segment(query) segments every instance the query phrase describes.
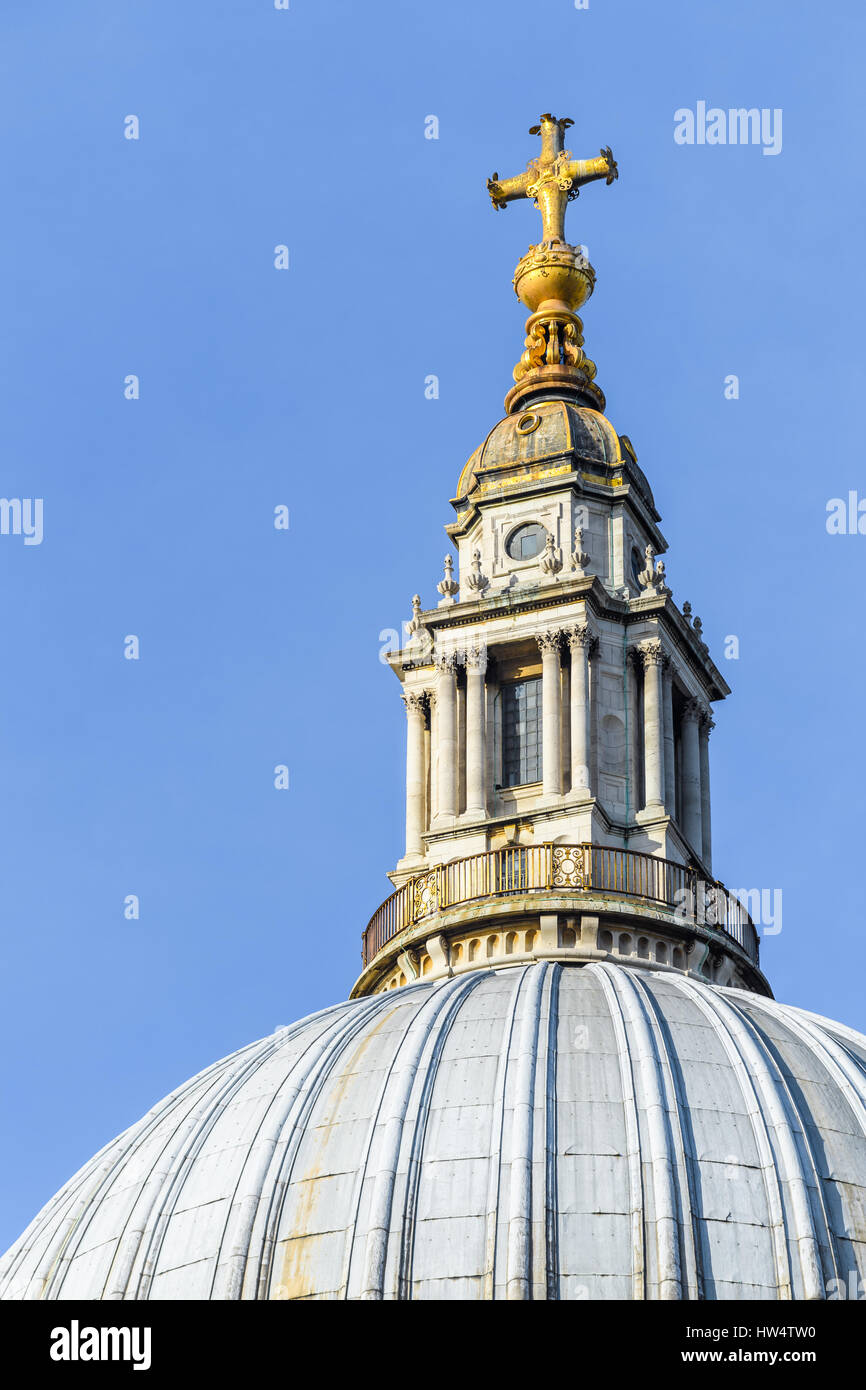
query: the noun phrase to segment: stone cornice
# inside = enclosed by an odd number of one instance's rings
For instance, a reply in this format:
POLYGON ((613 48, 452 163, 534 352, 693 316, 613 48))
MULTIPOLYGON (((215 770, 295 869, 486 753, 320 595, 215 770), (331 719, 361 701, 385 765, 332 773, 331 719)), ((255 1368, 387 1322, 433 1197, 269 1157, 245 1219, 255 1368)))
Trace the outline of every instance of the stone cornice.
MULTIPOLYGON (((514 590, 492 598, 452 605, 448 610, 436 609, 428 614, 430 630, 479 629, 480 625, 503 618, 545 612, 577 599, 585 601, 593 613, 599 617, 612 613, 621 620, 627 618, 627 605, 621 600, 609 599, 597 575, 534 587, 531 593, 525 592, 519 597, 512 597, 514 590)), ((413 662, 410 648, 386 653, 387 662, 402 680, 404 671, 420 669, 433 664, 430 657, 419 663, 413 662)), ((551 625, 563 629, 574 625, 577 615, 565 612, 551 625)), ((492 640, 485 636, 484 643, 488 650, 499 642, 498 637, 492 640)))
POLYGON ((668 546, 659 528, 661 516, 643 495, 636 481, 630 477, 627 464, 616 465, 608 478, 600 472, 606 465, 596 460, 575 460, 573 455, 563 454, 545 459, 542 472, 537 466, 523 462, 477 470, 477 485, 470 494, 449 500, 459 519, 446 525, 445 531, 454 538, 465 535, 485 507, 501 503, 506 493, 510 498, 539 496, 567 487, 579 494, 583 493, 619 505, 628 501, 654 540, 654 550, 662 554, 668 546))
MULTIPOLYGON (((529 591, 507 590, 499 595, 454 604, 447 609, 428 610, 420 615, 425 626, 434 631, 471 627, 503 617, 542 611, 563 606, 570 600, 579 599, 585 603, 587 611, 599 619, 614 619, 628 628, 649 618, 656 618, 669 640, 668 646, 680 657, 681 664, 689 669, 702 688, 705 701, 718 701, 730 694, 730 688, 669 595, 632 600, 619 599, 608 593, 598 576, 594 575, 535 586, 529 591)), ((417 664, 411 660, 411 651, 406 650, 388 653, 388 663, 400 674, 403 669, 419 669, 432 663, 428 660, 417 664)), ((564 613, 557 621, 565 629, 574 624, 564 613)))

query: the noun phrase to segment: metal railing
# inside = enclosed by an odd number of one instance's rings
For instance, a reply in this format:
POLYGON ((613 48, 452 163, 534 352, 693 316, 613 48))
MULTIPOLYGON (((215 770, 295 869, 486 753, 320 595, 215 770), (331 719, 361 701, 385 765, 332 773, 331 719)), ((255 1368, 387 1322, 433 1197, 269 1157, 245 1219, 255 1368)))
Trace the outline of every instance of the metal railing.
POLYGON ((492 850, 440 865, 408 881, 379 906, 362 935, 362 959, 364 967, 398 933, 440 911, 475 900, 535 890, 568 890, 597 891, 645 900, 678 910, 685 925, 700 924, 720 931, 736 942, 757 966, 758 960, 758 936, 746 907, 720 883, 703 879, 696 870, 653 855, 591 844, 565 845, 546 843, 492 850))

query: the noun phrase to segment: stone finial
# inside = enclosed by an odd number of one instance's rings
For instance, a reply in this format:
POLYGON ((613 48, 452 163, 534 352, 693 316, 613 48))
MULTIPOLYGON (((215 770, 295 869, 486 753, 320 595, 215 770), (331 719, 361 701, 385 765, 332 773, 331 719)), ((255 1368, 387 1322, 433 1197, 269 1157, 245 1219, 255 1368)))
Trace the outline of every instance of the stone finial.
POLYGON ((654 575, 654 567, 655 559, 653 549, 648 543, 645 549, 645 568, 639 573, 637 577, 643 588, 652 585, 654 575))
POLYGON ((645 567, 637 576, 644 595, 649 596, 663 596, 671 591, 666 587, 664 562, 660 560, 656 562, 652 546, 648 544, 645 548, 645 567))
POLYGON ((403 624, 406 634, 406 657, 415 663, 426 661, 432 651, 433 640, 431 632, 423 623, 420 616, 421 610, 421 602, 419 594, 415 594, 412 600, 412 617, 410 621, 403 624))
POLYGON ((691 625, 692 617, 692 604, 688 601, 684 601, 682 608, 682 614, 687 624, 691 625))
POLYGON ((698 641, 699 646, 704 652, 708 652, 709 649, 703 637, 703 626, 701 618, 696 616, 693 623, 693 630, 698 641))
POLYGON ((407 633, 411 635, 422 630, 424 626, 420 620, 421 604, 420 595, 416 594, 412 600, 412 619, 405 625, 407 633))
POLYGON ((446 555, 444 561, 444 576, 437 586, 438 592, 443 595, 443 603, 453 603, 459 590, 459 582, 453 578, 453 560, 450 555, 446 555))
POLYGON ((579 526, 575 529, 574 538, 574 547, 571 557, 571 569, 579 577, 585 577, 586 569, 591 557, 588 552, 583 550, 583 527, 579 526))
POLYGON ((477 548, 473 550, 472 560, 469 572, 465 578, 465 586, 476 595, 481 596, 489 585, 491 580, 482 573, 481 560, 481 550, 477 548))
POLYGON ((554 545, 553 533, 548 532, 544 550, 540 562, 541 568, 544 572, 552 577, 559 573, 563 567, 562 550, 554 545))

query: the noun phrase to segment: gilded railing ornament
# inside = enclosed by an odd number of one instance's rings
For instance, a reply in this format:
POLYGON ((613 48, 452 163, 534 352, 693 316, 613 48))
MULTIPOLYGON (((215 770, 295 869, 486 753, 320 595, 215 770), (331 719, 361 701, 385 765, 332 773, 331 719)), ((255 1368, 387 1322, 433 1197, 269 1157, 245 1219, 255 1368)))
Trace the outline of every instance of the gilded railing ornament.
POLYGON ((552 855, 553 870, 552 875, 552 886, 557 887, 582 888, 587 886, 584 849, 580 846, 553 846, 552 855))
POLYGON ((542 238, 518 263, 513 282, 516 295, 532 311, 526 325, 525 351, 514 370, 515 385, 506 397, 506 410, 516 410, 532 390, 550 383, 570 384, 589 404, 603 410, 605 397, 595 384, 596 366, 584 353, 582 323, 575 311, 591 296, 596 276, 583 248, 565 242, 565 205, 576 197, 582 185, 603 178, 608 185, 618 177, 618 169, 609 147, 601 150, 598 157, 578 161, 563 146, 564 132, 574 122, 545 113, 529 133, 541 135, 542 149, 521 175, 502 180, 496 172, 486 183, 495 209, 504 209, 509 202, 530 197, 542 214, 542 238))
POLYGON ((438 871, 434 869, 427 874, 414 880, 413 887, 413 915, 416 920, 423 918, 437 910, 439 903, 438 871))

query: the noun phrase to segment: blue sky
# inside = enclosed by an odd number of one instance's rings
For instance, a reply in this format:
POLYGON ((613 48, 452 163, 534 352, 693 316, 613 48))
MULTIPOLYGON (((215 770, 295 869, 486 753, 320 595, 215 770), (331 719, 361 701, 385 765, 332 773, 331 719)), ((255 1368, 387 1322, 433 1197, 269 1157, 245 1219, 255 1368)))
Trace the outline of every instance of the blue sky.
POLYGON ((783 890, 783 932, 764 941, 763 962, 778 997, 866 1030, 864 917, 859 873, 866 765, 862 599, 866 536, 828 536, 826 501, 866 487, 859 417, 864 363, 862 7, 843 4, 607 0, 410 4, 293 0, 287 13, 265 0, 7 4, 0 21, 2 141, 2 496, 45 499, 43 544, 0 535, 0 843, 2 847, 2 1249, 88 1156, 185 1078, 239 1046, 347 994, 359 969, 359 936, 402 849, 404 717, 396 680, 378 660, 380 630, 400 626, 416 590, 433 602, 458 471, 497 418, 524 335, 510 276, 539 222, 525 203, 494 214, 484 187, 489 173, 518 173, 537 146, 526 130, 546 109, 574 118, 569 144, 580 158, 612 145, 620 182, 589 187, 568 212, 569 237, 588 246, 599 280, 583 321, 613 423, 632 438, 661 510, 673 596, 691 601, 734 695, 717 710, 713 746, 715 870, 730 884, 783 890), (783 110, 783 151, 675 144, 674 111, 702 102, 783 110), (290 507, 289 532, 272 529, 275 505, 290 507), (273 789, 275 764, 290 766, 290 790, 273 789), (274 245, 290 247, 290 270, 274 270, 274 245), (126 635, 140 637, 141 660, 123 659, 126 635), (726 635, 740 637, 740 660, 723 660, 726 635), (726 374, 740 377, 740 400, 724 399, 726 374), (139 895, 140 920, 123 918, 126 895, 139 895), (140 377, 140 400, 124 399, 124 377, 140 377), (139 116, 140 140, 123 138, 126 115, 139 116), (440 376, 439 400, 423 395, 428 373, 440 376), (439 140, 423 138, 428 114, 439 117, 439 140))

